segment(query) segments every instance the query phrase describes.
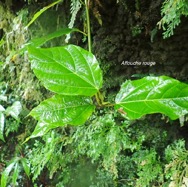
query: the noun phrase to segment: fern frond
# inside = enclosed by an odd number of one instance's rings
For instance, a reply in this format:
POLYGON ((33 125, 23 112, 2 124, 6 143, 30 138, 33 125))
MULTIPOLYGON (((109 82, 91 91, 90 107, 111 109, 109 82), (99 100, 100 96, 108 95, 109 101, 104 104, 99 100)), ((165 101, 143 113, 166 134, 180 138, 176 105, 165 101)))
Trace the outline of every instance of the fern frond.
MULTIPOLYGON (((69 28, 73 28, 74 26, 74 22, 75 24, 76 17, 78 13, 81 8, 82 4, 80 1, 81 0, 71 0, 71 4, 70 7, 71 5, 70 9, 71 13, 71 17, 70 21, 68 25, 69 28)), ((66 41, 67 43, 70 38, 70 34, 68 34, 65 41, 66 41)))
POLYGON ((71 13, 71 17, 70 22, 68 26, 70 27, 68 28, 73 28, 76 18, 77 14, 81 8, 81 4, 82 5, 80 1, 81 0, 71 0, 71 9, 70 7, 71 13))
POLYGON ((174 34, 174 29, 180 24, 181 20, 182 19, 180 19, 182 15, 187 16, 188 16, 188 1, 186 0, 165 0, 161 9, 161 15, 163 16, 161 20, 158 23, 159 28, 161 28, 162 27, 164 31, 163 34, 163 38, 165 38, 169 37, 174 34))

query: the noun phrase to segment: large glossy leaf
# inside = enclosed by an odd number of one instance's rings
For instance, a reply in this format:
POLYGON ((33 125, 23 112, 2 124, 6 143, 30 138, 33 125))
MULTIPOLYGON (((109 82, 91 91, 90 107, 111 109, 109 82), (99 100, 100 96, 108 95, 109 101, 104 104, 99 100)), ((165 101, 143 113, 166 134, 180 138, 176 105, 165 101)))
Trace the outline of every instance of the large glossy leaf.
POLYGON ((75 125, 81 125, 85 123, 85 122, 89 117, 92 113, 94 111, 95 107, 92 103, 91 99, 87 97, 81 96, 66 96, 56 95, 51 98, 44 101, 38 106, 31 111, 30 115, 32 115, 35 119, 39 120, 39 121, 35 129, 30 138, 32 137, 41 136, 47 132, 51 129, 66 125, 66 124, 75 125))
POLYGON ((160 113, 164 114, 168 116, 173 120, 178 118, 188 113, 188 85, 180 82, 174 79, 164 76, 158 77, 146 77, 142 79, 133 81, 126 81, 121 87, 120 91, 117 95, 115 100, 116 104, 115 103, 115 108, 122 112, 127 118, 132 119, 137 119, 143 116, 143 115, 155 113, 160 113))
POLYGON ((4 131, 4 126, 5 120, 4 115, 0 110, 0 140, 6 141, 4 139, 3 133, 4 131))
POLYGON ((79 95, 92 96, 98 92, 102 85, 102 73, 98 63, 94 55, 91 53, 85 50, 80 47, 73 45, 69 45, 62 47, 58 47, 43 49, 29 47, 29 54, 31 61, 32 67, 36 75, 42 82, 46 88, 54 92, 59 94, 70 95, 79 95))

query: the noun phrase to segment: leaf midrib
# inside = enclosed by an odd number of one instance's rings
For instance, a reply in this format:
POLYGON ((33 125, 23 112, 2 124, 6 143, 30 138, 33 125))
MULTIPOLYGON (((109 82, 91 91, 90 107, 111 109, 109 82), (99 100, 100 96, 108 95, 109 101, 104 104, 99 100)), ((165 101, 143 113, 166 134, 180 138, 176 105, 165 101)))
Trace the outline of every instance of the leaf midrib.
POLYGON ((147 99, 142 100, 144 99, 140 100, 128 101, 124 102, 126 101, 121 102, 121 101, 115 104, 124 103, 132 103, 137 102, 135 103, 140 102, 146 102, 159 101, 172 100, 186 98, 184 99, 188 98, 188 95, 187 97, 183 96, 185 97, 178 97, 168 98, 160 99, 162 98, 158 99, 149 99, 145 100, 147 99))
MULTIPOLYGON (((65 107, 61 107, 53 110, 54 109, 50 110, 47 111, 50 111, 54 112, 57 111, 66 109, 75 108, 84 107, 91 106, 95 106, 91 104, 87 104, 85 105, 73 105, 65 107)), ((38 112, 37 110, 38 115, 40 113, 45 113, 42 111, 43 112, 38 112)))
MULTIPOLYGON (((74 74, 81 79, 89 84, 97 90, 99 89, 92 84, 94 83, 91 83, 88 79, 84 79, 84 77, 80 76, 75 72, 71 70, 62 64, 57 61, 56 61, 51 57, 45 54, 44 51, 44 50, 48 50, 46 49, 40 49, 40 53, 42 51, 43 56, 47 57, 49 59, 53 62, 57 63, 58 64, 73 74, 74 74)), ((58 47, 55 48, 58 49, 58 50, 60 54, 60 48, 58 47)), ((62 48, 68 52, 70 54, 68 50, 63 47, 62 48)), ((39 62, 41 62, 41 59, 42 58, 39 58, 39 62)), ((72 55, 70 55, 73 61, 74 61, 72 57, 72 55)), ((42 61, 43 64, 45 62, 43 61, 42 61)), ((92 73, 92 77, 93 79, 93 75, 92 73)), ((37 57, 34 55, 33 55, 33 56, 37 57)))
MULTIPOLYGON (((92 76, 93 81, 95 85, 94 84, 94 88, 96 84, 96 79, 94 79, 94 74, 91 68, 91 65, 90 67, 86 59, 79 50, 78 47, 77 47, 73 45, 70 46, 72 46, 79 52, 80 52, 82 56, 86 62, 87 63, 87 67, 88 67, 92 76)), ((71 57, 73 60, 72 55, 69 51, 68 51, 71 56, 71 57)), ((93 56, 92 59, 93 61, 93 56)), ((97 87, 96 89, 98 89, 97 87)), ((76 67, 76 66, 75 65, 75 67, 76 67)))

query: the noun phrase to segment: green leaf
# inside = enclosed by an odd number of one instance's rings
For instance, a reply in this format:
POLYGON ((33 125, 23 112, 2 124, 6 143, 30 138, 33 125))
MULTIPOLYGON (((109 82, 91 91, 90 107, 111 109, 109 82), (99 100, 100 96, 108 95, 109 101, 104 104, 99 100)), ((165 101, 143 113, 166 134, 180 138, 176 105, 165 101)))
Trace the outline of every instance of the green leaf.
POLYGON ((81 125, 85 123, 85 122, 89 117, 92 113, 94 111, 95 107, 92 103, 91 99, 87 97, 79 96, 67 96, 55 95, 55 96, 40 103, 40 105, 33 109, 30 114, 32 116, 39 121, 35 129, 30 138, 31 138, 44 135, 47 132, 51 129, 63 126, 67 124, 74 125, 81 125))
POLYGON ((102 86, 102 72, 96 59, 93 54, 85 50, 80 47, 73 45, 69 45, 62 47, 58 47, 43 49, 29 47, 29 54, 31 61, 32 67, 36 75, 46 88, 54 92, 59 94, 70 95, 79 95, 92 96, 97 93, 102 86))
POLYGON ((57 0, 59 1, 56 1, 41 9, 41 10, 34 14, 33 18, 32 19, 28 24, 26 27, 29 27, 38 17, 48 9, 61 2, 63 1, 61 0, 57 0))
POLYGON ((12 177, 12 183, 15 187, 16 186, 16 182, 18 178, 19 172, 19 166, 17 161, 14 166, 14 171, 12 177))
POLYGON ((18 120, 19 118, 18 117, 22 109, 22 106, 20 102, 19 101, 15 101, 17 102, 14 102, 12 106, 8 107, 5 112, 6 115, 10 115, 11 116, 15 119, 18 120))
MULTIPOLYGON (((5 44, 4 36, 0 41, 0 47, 3 46, 4 42, 5 44)), ((0 64, 1 66, 1 61, 0 64)))
POLYGON ((21 161, 23 167, 25 172, 28 177, 30 176, 30 167, 26 158, 22 158, 21 161))
POLYGON ((5 109, 1 104, 0 106, 0 112, 6 111, 5 110, 5 109))
POLYGON ((17 158, 14 159, 14 160, 10 162, 10 163, 5 169, 2 173, 1 178, 1 187, 7 187, 7 182, 9 174, 12 170, 13 168, 14 170, 14 167, 17 162, 17 158))
POLYGON ((157 113, 161 113, 166 115, 173 120, 174 120, 188 113, 188 85, 166 76, 159 77, 146 77, 139 80, 131 81, 126 81, 121 87, 120 91, 117 95, 115 100, 116 104, 115 105, 115 109, 117 109, 126 115, 127 118, 132 119, 137 119, 147 114, 157 113))
POLYGON ((3 134, 4 130, 4 126, 5 120, 4 115, 1 111, 0 114, 0 138, 3 142, 4 140, 5 142, 3 134))
POLYGON ((59 29, 59 30, 49 34, 42 37, 33 39, 22 48, 21 51, 27 50, 26 49, 26 47, 32 46, 34 47, 38 47, 42 45, 48 41, 61 36, 64 35, 70 34, 72 32, 81 32, 80 30, 73 28, 74 29, 66 28, 61 28, 63 29, 59 29))

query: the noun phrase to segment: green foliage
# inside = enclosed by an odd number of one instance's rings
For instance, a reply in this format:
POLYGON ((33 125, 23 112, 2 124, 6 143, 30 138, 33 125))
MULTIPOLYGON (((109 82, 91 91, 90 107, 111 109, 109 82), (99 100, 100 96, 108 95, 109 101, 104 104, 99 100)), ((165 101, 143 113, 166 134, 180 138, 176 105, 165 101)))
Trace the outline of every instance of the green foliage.
POLYGON ((131 28, 132 32, 132 36, 135 37, 140 34, 142 33, 143 27, 142 27, 138 25, 135 26, 131 28))
POLYGON ((98 107, 113 106, 125 117, 129 119, 137 119, 147 114, 156 113, 162 113, 174 120, 188 113, 187 85, 171 78, 163 76, 159 77, 146 77, 142 79, 133 81, 126 81, 122 86, 120 92, 116 95, 115 104, 111 104, 103 101, 104 99, 99 89, 102 87, 102 73, 98 63, 94 55, 78 46, 72 45, 68 45, 63 47, 41 48, 29 47, 28 50, 31 61, 31 64, 35 74, 42 82, 45 87, 59 95, 54 96, 54 98, 47 100, 39 105, 38 107, 31 112, 31 115, 36 118, 39 122, 33 135, 33 137, 42 135, 50 129, 68 124, 79 125, 83 124, 89 117, 94 109, 91 102, 89 105, 85 103, 83 99, 79 96, 86 96, 91 97, 95 95, 98 107), (78 120, 75 124, 75 119, 80 117, 84 120, 78 120), (82 109, 85 112, 88 108, 88 112, 80 113, 82 109), (69 95, 76 97, 68 97, 69 95), (72 107, 73 113, 71 110, 72 107))
POLYGON ((85 122, 92 113, 94 111, 95 107, 92 103, 90 98, 81 96, 80 97, 76 96, 66 96, 62 97, 61 95, 55 95, 55 96, 42 102, 39 106, 32 110, 33 111, 29 114, 35 117, 39 121, 31 137, 33 138, 34 137, 41 136, 50 130, 54 128, 63 126, 67 124, 76 125, 84 124, 85 122))
POLYGON ((27 154, 31 163, 31 171, 33 175, 33 181, 37 180, 41 173, 46 167, 49 170, 51 179, 58 175, 59 179, 55 180, 53 185, 60 186, 69 185, 73 187, 75 183, 79 186, 103 186, 114 185, 118 179, 119 173, 118 165, 122 162, 121 155, 122 151, 128 151, 133 152, 140 149, 144 140, 144 135, 133 131, 127 121, 119 122, 115 120, 117 114, 114 114, 110 111, 100 116, 97 114, 93 116, 89 123, 82 126, 78 126, 73 128, 63 127, 58 129, 58 131, 54 130, 47 133, 42 137, 42 141, 35 140, 34 148, 27 154), (70 131, 68 135, 66 131, 70 131))
POLYGON ((29 161, 25 158, 21 157, 14 157, 8 164, 8 165, 2 173, 1 176, 1 187, 7 187, 7 185, 8 181, 11 185, 16 186, 18 185, 17 181, 20 173, 21 173, 22 168, 28 177, 29 177, 30 173, 30 168, 28 162, 29 161))
POLYGON ((174 29, 179 25, 181 21, 181 17, 184 16, 188 16, 188 1, 186 0, 165 0, 161 9, 161 15, 163 16, 161 20, 158 23, 159 28, 161 28, 162 27, 164 31, 163 34, 163 38, 167 38, 174 34, 174 29))
MULTIPOLYGON (((33 70, 36 75, 42 82, 45 87, 55 93, 53 97, 44 101, 38 106, 32 110, 30 114, 39 121, 32 135, 27 139, 39 136, 43 136, 44 144, 36 140, 35 148, 29 154, 33 177, 33 182, 37 180, 41 173, 46 167, 50 170, 50 179, 61 170, 67 167, 77 159, 75 170, 71 171, 67 169, 58 177, 62 182, 56 182, 57 187, 67 184, 73 185, 77 180, 70 182, 74 175, 79 175, 79 181, 83 176, 81 174, 89 169, 84 167, 86 160, 83 158, 89 158, 90 167, 91 174, 88 173, 88 179, 83 181, 82 186, 96 185, 101 186, 106 185, 118 186, 119 182, 129 186, 158 186, 164 183, 164 163, 161 162, 155 147, 149 150, 142 149, 145 138, 149 138, 138 131, 135 136, 129 122, 130 121, 118 120, 122 118, 119 113, 125 118, 132 120, 137 119, 147 114, 158 113, 164 114, 174 120, 188 113, 187 85, 171 78, 166 76, 154 77, 146 77, 139 80, 131 81, 127 81, 122 85, 120 90, 115 99, 115 103, 104 102, 104 96, 99 92, 102 85, 102 74, 98 62, 93 54, 75 45, 68 45, 63 47, 43 48, 37 48, 33 46, 29 46, 28 50, 33 70), (67 135, 63 138, 56 134, 56 127, 61 132, 70 127, 72 132, 67 135), (127 172, 129 178, 127 182, 122 182, 119 173, 119 165, 123 172, 127 172), (105 185, 100 178, 102 176, 110 179, 105 185), (103 167, 97 169, 98 173, 94 172, 92 175, 93 170, 98 164, 103 167), (121 155, 122 151, 126 154, 133 155, 130 157, 121 155), (65 145, 65 151, 62 153, 56 150, 62 149, 65 145), (82 125, 74 128, 67 125, 82 125), (128 167, 122 168, 123 163, 127 163, 128 167), (92 113, 98 116, 94 119, 92 113), (102 112, 101 116, 96 112, 102 112), (85 121, 89 118, 89 122, 85 121), (45 159, 41 158, 45 155, 45 159), (132 173, 128 170, 132 169, 132 173)), ((153 141, 159 141, 156 136, 153 141)))
MULTIPOLYGON (((1 140, 5 142, 5 137, 4 139, 5 135, 8 141, 11 141, 8 137, 9 133, 13 132, 17 132, 20 125, 20 116, 19 116, 22 110, 22 106, 20 102, 12 98, 8 98, 6 94, 7 90, 7 86, 4 82, 0 82, 0 100, 2 104, 0 104, 0 140, 1 140)), ((7 166, 1 174, 1 187, 6 187, 8 182, 9 183, 15 186, 17 185, 17 181, 22 168, 26 173, 29 177, 29 167, 25 158, 15 156, 12 159, 8 164, 7 162, 7 166)), ((3 160, 3 155, 2 153, 0 160, 1 163, 3 160)))
POLYGON ((132 140, 133 136, 129 130, 129 125, 126 121, 119 124, 114 119, 115 116, 110 112, 93 120, 92 123, 86 126, 82 126, 78 127, 76 132, 73 136, 73 143, 78 145, 78 154, 82 155, 86 155, 94 162, 98 160, 103 160, 102 164, 105 170, 112 174, 117 178, 118 174, 117 163, 120 161, 118 157, 121 151, 125 150, 129 150, 132 152, 139 149, 145 137, 142 135, 134 140, 132 140))
MULTIPOLYGON (((4 116, 2 112, 0 112, 0 139, 4 141, 5 141, 4 138, 3 134, 4 132, 4 126, 5 120, 4 116)), ((1 108, 1 106, 0 104, 0 108, 2 109, 5 110, 3 109, 5 108, 1 108)))
POLYGON ((32 177, 32 181, 35 182, 39 177, 44 170, 47 169, 49 170, 49 178, 54 180, 54 176, 58 176, 58 177, 54 182, 54 186, 64 186, 64 184, 67 184, 70 179, 71 168, 68 163, 75 162, 76 162, 77 157, 76 157, 70 152, 72 147, 67 146, 66 151, 62 151, 65 147, 65 146, 70 144, 72 142, 71 140, 71 136, 68 137, 65 132, 66 128, 62 127, 59 132, 53 130, 47 133, 42 137, 42 141, 36 139, 33 148, 27 153, 27 157, 29 158, 32 177))
MULTIPOLYGON (((40 15, 50 8, 63 1, 61 0, 57 0, 59 1, 56 1, 47 6, 42 8, 41 10, 34 14, 34 15, 32 19, 27 25, 26 27, 29 27, 40 15)), ((27 2, 30 3, 30 1, 27 2)))
POLYGON ((37 48, 33 48, 29 47, 29 53, 32 65, 34 72, 38 78, 42 81, 45 87, 54 92, 59 94, 70 95, 79 95, 92 96, 97 93, 97 91, 101 88, 102 82, 102 73, 100 69, 97 61, 94 55, 78 46, 72 45, 66 45, 68 46, 43 49, 37 48))
POLYGON ((70 10, 71 14, 70 22, 68 26, 69 28, 73 28, 74 26, 75 20, 78 13, 81 8, 82 4, 80 0, 71 0, 71 6, 70 10))
POLYGON ((29 43, 26 43, 24 47, 20 50, 21 52, 26 51, 29 46, 37 47, 41 46, 50 40, 54 39, 55 38, 59 37, 66 34, 69 34, 76 31, 78 32, 82 32, 77 29, 62 28, 64 29, 60 29, 43 37, 39 38, 36 38, 29 41, 29 43))
POLYGON ((162 165, 158 158, 157 157, 157 152, 153 149, 149 150, 141 150, 137 152, 133 155, 133 159, 136 163, 137 167, 137 172, 138 178, 136 182, 136 186, 139 187, 156 186, 160 186, 161 183, 163 183, 163 175, 162 177, 163 170, 162 165))
POLYGON ((8 166, 4 171, 2 174, 1 179, 1 185, 2 187, 6 187, 7 182, 9 174, 14 167, 15 167, 14 178, 13 176, 13 181, 12 182, 14 186, 15 184, 16 186, 15 181, 17 178, 18 169, 17 166, 17 159, 14 159, 8 166))
MULTIPOLYGON (((58 144, 60 140, 60 136, 58 136, 56 137, 53 131, 51 133, 46 135, 43 140, 47 143, 45 145, 42 143, 36 140, 32 151, 28 152, 27 155, 30 161, 31 166, 31 173, 33 176, 33 181, 35 181, 40 174, 41 172, 49 161, 51 159, 54 157, 57 157, 58 154, 56 154, 58 144), (44 156, 45 154, 45 158, 44 156)), ((54 168, 57 167, 58 169, 58 162, 56 163, 54 163, 54 168)), ((51 170, 51 175, 53 175, 54 170, 57 171, 55 169, 51 170)))
POLYGON ((187 162, 188 156, 188 152, 185 147, 185 141, 180 139, 172 145, 170 145, 166 148, 165 153, 165 157, 168 164, 165 165, 165 177, 171 185, 177 186, 181 186, 184 182, 185 185, 188 185, 188 166, 187 162))
POLYGON ((166 148, 164 157, 164 152, 158 153, 155 147, 151 146, 162 143, 169 144, 163 140, 157 138, 159 135, 159 131, 153 129, 153 135, 147 133, 143 127, 137 123, 133 124, 125 120, 119 121, 119 115, 110 110, 105 113, 106 114, 96 113, 94 114, 89 122, 82 126, 78 126, 73 128, 69 127, 63 127, 49 132, 42 137, 42 141, 35 140, 35 145, 27 154, 31 163, 31 169, 33 176, 33 182, 37 181, 39 176, 45 169, 49 169, 49 178, 54 180, 52 186, 87 186, 91 187, 110 186, 136 186, 134 187, 166 186, 177 172, 179 173, 177 179, 179 179, 181 174, 185 179, 187 168, 186 169, 187 152, 184 146, 181 142, 177 144, 177 147, 173 145, 166 148), (144 143, 150 141, 151 138, 155 139, 148 148, 144 143), (182 167, 178 169, 180 161, 182 167), (170 170, 172 166, 174 170, 170 170))
MULTIPOLYGON (((5 110, 5 107, 1 104, 0 105, 0 140, 1 140, 5 141, 4 137, 5 125, 5 119, 9 117, 10 115, 13 119, 14 117, 14 120, 11 119, 10 118, 9 123, 7 119, 6 137, 10 132, 14 132, 18 130, 20 120, 19 115, 20 114, 22 110, 22 106, 20 102, 19 101, 15 101, 11 106, 8 106, 5 110), (12 121, 12 123, 10 123, 10 119, 12 121)), ((0 100, 2 103, 2 100, 5 106, 6 106, 8 102, 8 99, 6 95, 5 96, 6 91, 4 90, 5 88, 5 84, 2 82, 0 82, 0 100)))
MULTIPOLYGON (((82 6, 81 0, 71 0, 71 5, 70 10, 71 16, 70 21, 68 25, 69 28, 73 28, 75 23, 76 17, 78 13, 82 6)), ((70 34, 68 34, 66 40, 67 43, 70 38, 70 34)))
MULTIPOLYGON (((145 120, 133 121, 147 114, 160 113, 164 114, 172 119, 176 119, 181 117, 188 113, 187 89, 187 85, 171 78, 163 76, 159 77, 146 77, 142 79, 133 81, 127 81, 122 85, 120 90, 115 99, 115 103, 104 102, 104 97, 100 90, 102 87, 102 72, 99 66, 98 62, 93 54, 75 45, 69 45, 62 47, 42 48, 38 47, 52 39, 79 30, 73 29, 60 29, 60 30, 41 38, 32 40, 27 44, 32 67, 35 74, 46 88, 55 93, 54 96, 42 102, 35 108, 30 113, 38 122, 33 133, 29 138, 33 138, 39 136, 43 137, 34 140, 30 140, 31 146, 25 146, 23 153, 16 148, 13 159, 7 158, 1 153, 0 160, 1 186, 23 186, 23 173, 32 178, 29 185, 36 186, 53 186, 59 187, 68 186, 99 187, 103 186, 122 187, 150 187, 169 186, 167 185, 181 186, 187 179, 187 151, 184 144, 181 140, 174 144, 167 146, 169 143, 166 137, 166 132, 160 123, 160 128, 154 126, 154 124, 145 120), (1 171, 2 162, 6 164, 5 170, 1 171), (45 184, 40 181, 44 176, 45 184), (4 160, 12 160, 9 162, 4 160)), ((0 97, 2 103, 0 106, 0 137, 3 141, 4 135, 8 136, 9 132, 14 132, 19 126, 20 103, 14 99, 10 102, 2 90, 0 97), (5 117, 9 125, 6 131, 4 125, 5 117), (18 122, 16 125, 14 121, 18 122)), ((77 3, 81 1, 71 1, 72 5, 72 23, 74 23, 75 17, 80 8, 77 3)), ((30 23, 30 24, 41 15, 39 11, 30 23)), ((10 137, 9 140, 14 141, 10 137)))
POLYGON ((159 77, 146 77, 139 80, 133 81, 126 81, 121 87, 121 89, 117 96, 115 101, 116 103, 115 108, 121 108, 129 119, 137 119, 141 117, 146 114, 157 113, 162 113, 174 120, 188 113, 188 94, 187 96, 188 90, 188 86, 185 84, 171 78, 164 76, 159 77))

